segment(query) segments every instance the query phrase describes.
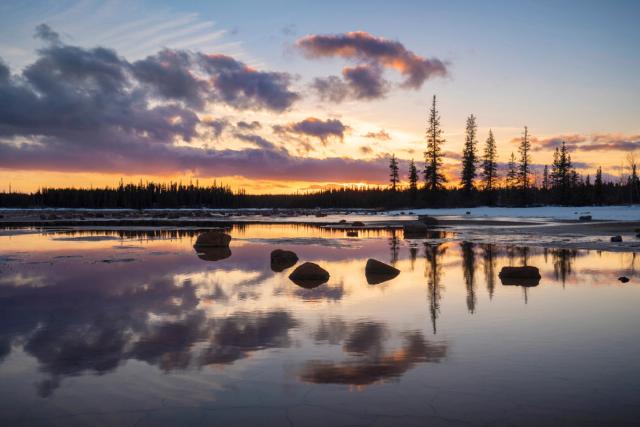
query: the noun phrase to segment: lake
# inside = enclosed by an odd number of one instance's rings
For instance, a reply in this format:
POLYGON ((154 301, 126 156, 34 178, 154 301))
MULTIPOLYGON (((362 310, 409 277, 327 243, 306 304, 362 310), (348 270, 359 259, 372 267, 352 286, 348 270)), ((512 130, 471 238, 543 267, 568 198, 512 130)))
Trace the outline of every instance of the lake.
POLYGON ((405 240, 399 230, 362 230, 357 237, 311 225, 255 224, 232 227, 230 252, 196 253, 192 247, 198 234, 192 231, 140 230, 43 232, 29 229, 0 235, 0 425, 19 426, 117 425, 122 426, 237 426, 280 425, 284 426, 637 425, 640 415, 640 278, 636 253, 541 248, 457 241, 455 233, 435 233, 427 239, 405 240), (293 268, 277 273, 270 268, 270 252, 277 248, 294 250, 301 260, 320 264, 332 275, 328 283, 311 289, 296 286, 288 277, 293 268), (503 266, 538 266, 542 277, 538 286, 503 285, 497 275, 503 266), (392 264, 402 272, 395 279, 372 286, 367 282, 363 269, 369 257, 392 264), (625 285, 616 280, 622 274, 632 279, 625 285))

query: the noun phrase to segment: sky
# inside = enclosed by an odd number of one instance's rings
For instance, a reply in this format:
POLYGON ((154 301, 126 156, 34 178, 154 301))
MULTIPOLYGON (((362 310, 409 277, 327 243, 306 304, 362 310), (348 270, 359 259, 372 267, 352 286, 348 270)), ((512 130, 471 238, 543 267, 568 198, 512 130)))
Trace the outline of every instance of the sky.
POLYGON ((536 172, 551 162, 554 148, 564 140, 580 173, 593 175, 600 165, 609 179, 618 179, 640 148, 640 25, 640 2, 634 1, 366 1, 232 1, 226 2, 61 0, 0 3, 0 190, 32 191, 45 186, 94 187, 141 180, 219 183, 254 193, 303 192, 344 185, 387 184, 389 155, 396 154, 405 180, 409 161, 423 162, 425 124, 432 97, 436 95, 444 134, 445 170, 450 185, 457 185, 466 118, 473 113, 478 121, 479 152, 491 128, 496 138, 500 162, 506 163, 527 125, 532 139, 536 172))

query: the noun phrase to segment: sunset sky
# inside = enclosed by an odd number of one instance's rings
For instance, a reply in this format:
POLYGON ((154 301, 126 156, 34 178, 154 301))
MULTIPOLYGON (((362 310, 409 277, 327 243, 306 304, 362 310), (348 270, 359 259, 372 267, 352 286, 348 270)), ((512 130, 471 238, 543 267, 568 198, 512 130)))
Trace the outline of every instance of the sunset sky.
POLYGON ((618 177, 630 154, 640 158, 640 1, 444 1, 318 1, 314 2, 78 1, 1 2, 0 6, 0 190, 34 190, 43 186, 100 186, 138 180, 219 182, 254 193, 304 191, 345 184, 387 184, 388 157, 395 152, 405 179, 409 160, 423 161, 425 121, 432 95, 437 95, 446 141, 445 168, 451 183, 457 184, 466 117, 473 112, 478 121, 480 148, 491 128, 498 142, 499 161, 506 162, 526 124, 533 139, 535 167, 551 162, 553 148, 565 139, 580 173, 593 173, 600 164, 610 179, 618 177))

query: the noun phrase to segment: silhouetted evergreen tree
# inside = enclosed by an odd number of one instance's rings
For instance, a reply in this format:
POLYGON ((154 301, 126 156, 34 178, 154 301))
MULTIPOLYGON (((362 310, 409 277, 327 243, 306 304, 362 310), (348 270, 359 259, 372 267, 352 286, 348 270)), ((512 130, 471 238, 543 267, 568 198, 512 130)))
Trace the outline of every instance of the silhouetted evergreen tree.
POLYGON ((497 165, 497 152, 495 139, 491 129, 489 130, 489 134, 485 144, 482 162, 482 172, 483 190, 488 194, 488 203, 493 205, 493 194, 496 189, 498 180, 497 165))
POLYGON ((542 189, 546 191, 549 189, 550 182, 549 179, 548 165, 545 165, 544 167, 543 174, 542 189))
POLYGON ((445 141, 442 135, 442 131, 440 123, 440 118, 437 110, 436 101, 436 97, 434 94, 427 125, 426 137, 427 143, 427 148, 424 154, 425 156, 425 189, 431 192, 435 192, 442 189, 446 180, 441 171, 443 154, 442 151, 442 145, 445 141))
POLYGON ((512 151, 507 167, 506 180, 506 186, 508 190, 512 190, 516 188, 518 184, 518 171, 515 156, 512 151))
POLYGON ((603 187, 602 172, 602 168, 599 166, 597 170, 595 179, 594 188, 594 203, 597 205, 601 205, 603 202, 603 187))
POLYGON ((528 203, 528 192, 530 184, 530 165, 531 161, 530 157, 531 143, 529 138, 527 125, 524 128, 524 133, 519 148, 519 159, 518 176, 519 186, 522 192, 523 202, 528 203))
POLYGON ((397 189, 397 188, 399 181, 399 171, 397 159, 396 160, 395 154, 393 154, 390 160, 389 168, 390 170, 390 177, 391 189, 394 193, 397 189))
POLYGON ((408 177, 409 181, 409 189, 412 203, 416 203, 415 202, 417 198, 418 182, 419 178, 418 173, 414 160, 412 159, 409 166, 409 173, 408 177))
POLYGON ((551 178, 552 188, 554 195, 554 200, 558 203, 564 204, 568 202, 569 190, 576 185, 577 175, 573 169, 570 155, 569 154, 564 141, 563 141, 560 148, 556 147, 553 160, 551 178))
POLYGON ((477 156, 476 152, 477 140, 477 126, 475 117, 472 113, 467 119, 465 141, 462 157, 462 164, 461 181, 462 189, 467 193, 471 192, 474 188, 474 181, 476 177, 476 170, 477 156))

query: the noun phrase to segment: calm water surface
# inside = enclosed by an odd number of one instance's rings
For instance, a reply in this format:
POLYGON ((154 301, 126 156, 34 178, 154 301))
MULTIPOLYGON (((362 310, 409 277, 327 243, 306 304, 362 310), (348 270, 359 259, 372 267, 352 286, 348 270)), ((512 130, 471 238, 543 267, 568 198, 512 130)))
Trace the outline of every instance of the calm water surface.
POLYGON ((0 237, 0 425, 246 426, 519 425, 638 425, 640 421, 640 282, 635 254, 544 249, 460 242, 452 235, 438 234, 427 240, 406 240, 390 231, 361 232, 359 238, 346 238, 343 232, 307 226, 253 225, 233 228, 231 251, 198 256, 192 248, 196 236, 190 232, 90 232, 31 233, 0 237), (329 283, 313 289, 300 288, 287 279, 291 269, 276 273, 270 270, 269 255, 274 248, 293 249, 303 261, 317 262, 332 274, 329 283), (497 275, 503 265, 539 266, 543 278, 537 287, 503 286, 497 275), (394 264, 402 274, 384 284, 368 285, 363 272, 367 257, 394 264), (615 280, 623 273, 632 279, 626 286, 615 280))

